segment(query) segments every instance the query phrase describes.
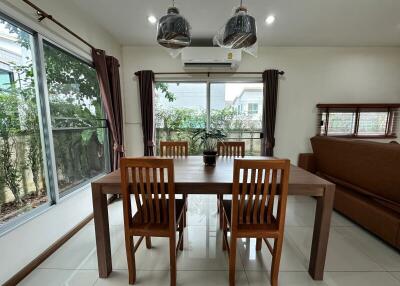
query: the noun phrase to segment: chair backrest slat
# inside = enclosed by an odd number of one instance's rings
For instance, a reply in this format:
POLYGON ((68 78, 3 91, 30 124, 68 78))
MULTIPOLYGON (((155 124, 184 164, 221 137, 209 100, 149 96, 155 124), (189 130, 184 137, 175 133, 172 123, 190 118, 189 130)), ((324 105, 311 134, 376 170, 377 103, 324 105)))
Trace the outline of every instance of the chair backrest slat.
POLYGON ((234 165, 234 177, 232 195, 232 227, 236 227, 243 224, 267 224, 276 223, 283 226, 286 208, 286 204, 288 189, 288 180, 290 165, 289 160, 256 160, 236 159, 234 165), (276 217, 274 215, 274 200, 279 195, 278 206, 278 211, 276 217), (250 176, 250 182, 247 181, 250 176))
POLYGON ((171 229, 176 227, 174 221, 169 219, 170 214, 175 212, 175 196, 173 164, 173 159, 155 158, 146 157, 148 158, 121 158, 121 178, 122 192, 124 211, 124 223, 132 227, 133 222, 143 224, 149 223, 154 224, 169 224, 171 229), (133 219, 131 204, 131 195, 134 194, 134 199, 137 209, 137 213, 133 219), (167 175, 167 180, 164 176, 167 175))
POLYGON ((246 224, 250 224, 251 222, 251 216, 253 212, 253 197, 255 189, 255 183, 256 173, 256 169, 251 169, 251 177, 250 184, 249 193, 247 197, 247 201, 246 220, 246 224))
POLYGON ((183 157, 188 156, 188 142, 186 141, 161 141, 160 144, 160 156, 171 157, 183 157))
POLYGON ((165 180, 164 169, 160 169, 160 184, 161 198, 163 210, 163 222, 161 223, 166 223, 167 221, 167 206, 168 208, 166 201, 165 185, 164 178, 165 180))
POLYGON ((161 223, 161 218, 160 201, 158 189, 158 177, 157 173, 158 173, 156 168, 154 168, 152 169, 153 173, 153 182, 154 198, 155 212, 156 218, 155 218, 157 223, 161 223))
POLYGON ((258 213, 260 212, 259 204, 260 206, 260 197, 262 188, 263 180, 263 176, 264 170, 262 169, 257 169, 257 181, 256 183, 257 187, 255 195, 254 205, 253 216, 253 222, 257 222, 258 217, 258 213))
POLYGON ((271 223, 271 218, 273 214, 274 201, 276 193, 277 187, 277 170, 273 170, 272 173, 271 189, 270 194, 267 205, 267 217, 266 219, 267 223, 271 223))
POLYGON ((139 178, 139 185, 142 203, 142 215, 143 223, 147 223, 148 222, 148 218, 147 203, 146 194, 144 184, 143 174, 143 170, 142 168, 138 168, 139 178))
MULTIPOLYGON (((244 170, 243 171, 243 178, 241 190, 242 190, 240 198, 239 213, 239 223, 243 223, 243 216, 245 204, 246 197, 247 191, 248 173, 248 169, 244 170)), ((237 175, 239 176, 239 174, 237 175)), ((239 177, 238 178, 239 181, 239 177)))
POLYGON ((223 142, 218 142, 217 145, 217 152, 219 156, 226 157, 244 157, 245 155, 245 142, 225 141, 223 142))
POLYGON ((150 180, 150 168, 146 168, 144 169, 146 176, 146 198, 148 203, 150 222, 155 222, 154 215, 153 203, 152 188, 152 183, 150 180))
POLYGON ((259 217, 260 224, 264 224, 265 206, 269 192, 269 186, 268 182, 270 177, 270 170, 268 169, 265 170, 264 180, 264 184, 263 189, 261 202, 260 206, 259 217))

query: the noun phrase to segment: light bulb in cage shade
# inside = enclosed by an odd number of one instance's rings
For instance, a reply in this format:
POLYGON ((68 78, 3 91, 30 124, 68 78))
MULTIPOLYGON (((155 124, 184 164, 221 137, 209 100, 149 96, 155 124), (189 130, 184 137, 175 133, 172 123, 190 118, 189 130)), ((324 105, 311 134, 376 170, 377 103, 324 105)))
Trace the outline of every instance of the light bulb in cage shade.
POLYGON ((158 26, 157 38, 157 42, 161 45, 168 48, 174 49, 178 49, 186 47, 190 45, 191 41, 190 26, 187 20, 183 16, 179 14, 179 10, 175 7, 169 7, 166 15, 160 18, 158 26))
POLYGON ((241 6, 236 9, 234 16, 229 19, 225 27, 225 30, 223 38, 223 45, 232 47, 232 49, 237 49, 249 47, 256 43, 257 39, 255 18, 249 15, 248 15, 246 7, 241 6))
POLYGON ((149 23, 154 24, 157 22, 157 18, 155 16, 151 15, 148 17, 148 19, 149 23))
POLYGON ((270 25, 274 23, 275 21, 275 16, 271 15, 267 17, 265 21, 267 25, 270 25))

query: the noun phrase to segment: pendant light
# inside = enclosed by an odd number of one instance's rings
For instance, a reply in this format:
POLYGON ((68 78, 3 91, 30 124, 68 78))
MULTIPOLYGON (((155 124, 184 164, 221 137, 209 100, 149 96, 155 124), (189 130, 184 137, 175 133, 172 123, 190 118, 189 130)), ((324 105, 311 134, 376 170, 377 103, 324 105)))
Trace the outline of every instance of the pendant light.
POLYGON ((157 42, 161 45, 167 48, 174 49, 180 49, 189 46, 191 42, 191 36, 190 32, 191 28, 187 20, 183 16, 179 14, 179 10, 175 6, 175 1, 173 0, 172 7, 168 7, 167 14, 160 19, 158 26, 157 38, 157 42))
POLYGON ((255 44, 257 40, 256 25, 255 18, 248 14, 247 8, 242 5, 242 0, 241 0, 240 5, 235 11, 235 13, 228 21, 225 26, 222 41, 222 46, 227 46, 233 49, 247 48, 255 44))

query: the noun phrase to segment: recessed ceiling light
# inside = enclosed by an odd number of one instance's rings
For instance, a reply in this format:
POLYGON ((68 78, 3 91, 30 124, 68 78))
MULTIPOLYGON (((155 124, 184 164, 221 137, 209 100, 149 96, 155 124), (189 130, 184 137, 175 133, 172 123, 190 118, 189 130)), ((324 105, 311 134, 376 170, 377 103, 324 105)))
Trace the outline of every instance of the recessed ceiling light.
POLYGON ((267 25, 270 25, 274 23, 275 21, 275 16, 271 15, 267 17, 265 21, 267 25))
POLYGON ((148 21, 152 24, 155 24, 157 22, 157 18, 155 16, 151 15, 148 17, 148 21))

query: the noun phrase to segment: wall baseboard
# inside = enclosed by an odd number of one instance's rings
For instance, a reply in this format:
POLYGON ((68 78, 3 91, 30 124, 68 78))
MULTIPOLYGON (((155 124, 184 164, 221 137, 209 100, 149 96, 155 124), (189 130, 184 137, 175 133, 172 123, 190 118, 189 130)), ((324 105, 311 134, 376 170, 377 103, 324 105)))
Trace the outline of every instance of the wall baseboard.
POLYGON ((43 252, 29 263, 4 283, 3 286, 15 286, 20 282, 34 270, 51 255, 56 251, 72 237, 88 223, 93 219, 93 213, 84 219, 77 225, 67 233, 60 238, 50 246, 43 252))

